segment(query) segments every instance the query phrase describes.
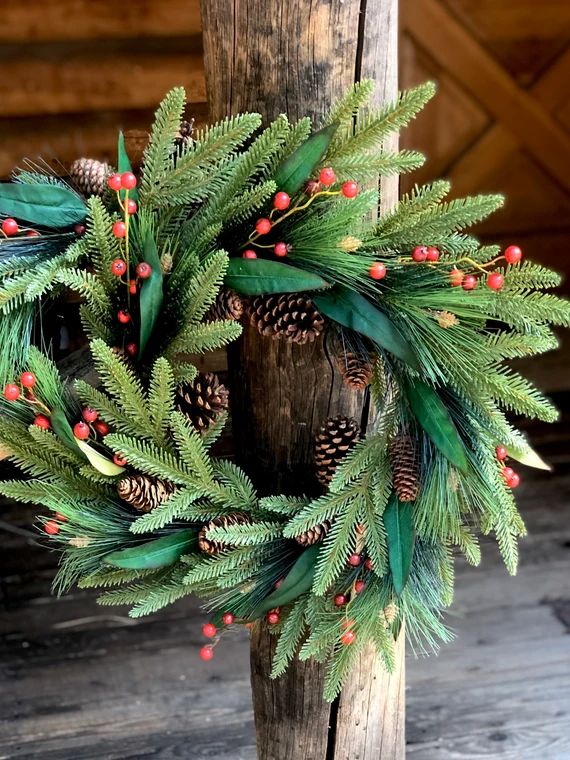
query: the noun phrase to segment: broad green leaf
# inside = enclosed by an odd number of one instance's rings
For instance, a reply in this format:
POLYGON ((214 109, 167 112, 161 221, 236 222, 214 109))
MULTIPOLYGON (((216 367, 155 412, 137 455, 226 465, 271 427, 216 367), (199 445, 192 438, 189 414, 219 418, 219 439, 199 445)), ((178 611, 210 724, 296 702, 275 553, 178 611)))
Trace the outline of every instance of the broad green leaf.
POLYGON ((78 439, 74 436, 72 428, 68 421, 64 412, 61 408, 55 408, 50 415, 50 420, 54 431, 60 439, 68 448, 85 457, 85 453, 80 448, 78 444, 78 439))
MULTIPOLYGON (((128 155, 126 151, 123 131, 119 131, 117 153, 118 169, 119 173, 132 172, 132 166, 128 155)), ((138 203, 139 197, 137 187, 129 191, 129 197, 138 203)), ((124 189, 120 191, 120 199, 124 199, 126 191, 124 189)))
POLYGON ((551 471, 552 467, 528 444, 519 447, 515 447, 511 444, 509 447, 508 452, 509 457, 526 466, 547 471, 551 471))
POLYGON ((0 216, 9 216, 34 224, 51 228, 60 228, 69 226, 83 221, 88 213, 85 203, 76 193, 60 186, 49 184, 0 183, 0 216))
POLYGON ((184 530, 145 543, 137 546, 114 552, 104 557, 104 563, 122 568, 135 569, 155 569, 165 567, 174 563, 184 554, 189 552, 196 543, 197 535, 195 530, 184 530))
POLYGON ((400 502, 395 494, 393 494, 383 514, 384 525, 386 533, 388 550, 388 558, 394 587, 397 594, 401 594, 407 582, 412 561, 415 539, 415 533, 412 514, 413 506, 411 502, 400 502))
POLYGON ((442 454, 456 467, 463 472, 467 470, 468 464, 465 447, 447 408, 434 389, 422 381, 414 380, 406 383, 406 393, 411 409, 422 428, 442 454))
POLYGON ((316 274, 275 261, 260 259, 231 258, 225 278, 225 284, 240 293, 247 295, 259 295, 271 293, 279 293, 305 291, 321 289, 329 287, 328 283, 316 274))
POLYGON ((140 327, 139 350, 139 359, 143 355, 148 342, 153 331, 162 306, 163 296, 163 278, 160 260, 155 242, 152 236, 148 235, 143 246, 143 260, 152 267, 152 273, 143 283, 140 294, 140 327))
POLYGON ((77 445, 94 468, 101 473, 107 476, 116 476, 121 474, 125 468, 117 465, 111 460, 99 453, 85 441, 77 439, 76 441, 77 445))
POLYGON ((314 133, 289 156, 278 169, 274 177, 278 190, 286 192, 291 196, 296 193, 309 178, 323 157, 337 129, 337 125, 333 124, 314 133))
POLYGON ((310 590, 314 579, 317 559, 321 546, 317 544, 305 550, 298 558, 280 586, 262 601, 250 618, 257 618, 272 609, 289 603, 302 594, 310 590))
POLYGON ((326 316, 344 326, 368 337, 375 343, 415 369, 419 368, 416 356, 408 343, 397 328, 382 311, 375 307, 362 295, 343 286, 339 286, 328 292, 314 295, 312 299, 319 310, 326 316))

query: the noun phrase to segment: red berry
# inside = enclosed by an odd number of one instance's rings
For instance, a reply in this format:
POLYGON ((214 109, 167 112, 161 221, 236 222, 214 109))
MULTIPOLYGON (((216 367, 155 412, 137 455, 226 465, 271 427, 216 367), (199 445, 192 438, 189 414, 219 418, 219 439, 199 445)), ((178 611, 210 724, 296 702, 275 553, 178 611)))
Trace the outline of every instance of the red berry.
POLYGON ((361 580, 357 580, 355 584, 354 589, 357 594, 362 592, 366 585, 365 581, 361 580))
POLYGON ((342 594, 337 594, 334 598, 334 604, 339 607, 345 605, 347 601, 346 595, 342 594))
POLYGON ((48 417, 42 414, 38 414, 35 418, 33 424, 38 427, 44 430, 49 430, 51 426, 50 421, 48 417))
POLYGON ((473 275, 466 275, 463 280, 462 284, 463 290, 470 291, 475 289, 477 285, 477 278, 473 275))
POLYGON ((114 454, 113 459, 114 464, 115 464, 120 467, 123 467, 127 465, 127 459, 121 455, 117 454, 114 454))
POLYGON ((263 235, 269 233, 271 229, 272 225, 270 220, 266 218, 261 218, 257 220, 255 227, 256 230, 259 235, 263 235))
POLYGON ((440 252, 438 248, 433 246, 429 246, 427 250, 427 255, 426 260, 430 262, 437 262, 440 257, 440 252))
POLYGON ((320 189, 320 183, 315 180, 309 180, 306 185, 304 191, 306 195, 311 196, 315 195, 320 189))
POLYGON ((505 251, 504 256, 507 262, 512 265, 516 264, 521 261, 522 255, 522 251, 520 247, 515 245, 509 245, 505 251))
POLYGON ((488 275, 487 280, 487 286, 491 289, 495 290, 499 290, 503 287, 504 283, 504 278, 502 274, 498 272, 493 272, 488 275))
POLYGON ((117 315, 118 321, 122 324, 127 324, 131 321, 131 317, 128 311, 126 310, 120 310, 117 315))
POLYGON ((137 294, 137 284, 135 279, 131 279, 129 282, 129 292, 132 296, 137 294))
POLYGON ((141 279, 146 279, 150 277, 152 273, 152 268, 149 264, 145 262, 140 262, 136 268, 136 272, 137 276, 141 279))
POLYGON ((16 235, 18 233, 19 229, 18 225, 15 219, 11 218, 7 218, 2 221, 1 228, 5 235, 10 236, 16 235))
POLYGON ((228 626, 231 625, 235 622, 235 616, 232 612, 227 612, 222 615, 222 620, 223 624, 228 626))
POLYGON ((107 435, 110 431, 108 424, 102 420, 97 420, 93 426, 99 435, 103 436, 103 437, 107 435))
POLYGON ((344 197, 351 199, 357 196, 359 191, 359 188, 356 182, 352 181, 348 181, 342 184, 341 191, 344 197))
POLYGON ((515 473, 515 471, 510 467, 504 467, 502 470, 502 475, 504 479, 508 482, 512 477, 515 473))
POLYGON ((78 224, 74 225, 74 232, 78 235, 83 235, 86 231, 86 226, 82 224, 78 224))
POLYGON ((53 520, 48 520, 44 525, 44 531, 49 535, 55 535, 60 532, 60 527, 57 522, 53 520))
POLYGON ((27 371, 22 373, 20 377, 20 381, 23 387, 27 388, 31 388, 36 385, 37 380, 35 374, 29 371, 27 371))
POLYGON ((287 255, 288 251, 288 246, 286 243, 282 242, 277 242, 274 247, 274 251, 275 255, 279 257, 283 257, 287 255))
POLYGON ((127 203, 127 212, 130 216, 136 213, 138 208, 137 204, 134 200, 130 199, 129 199, 127 203))
POLYGON ((276 625, 279 622, 280 618, 279 613, 274 611, 272 611, 267 614, 267 620, 268 624, 272 625, 276 625))
POLYGON ((280 191, 275 195, 273 203, 275 209, 280 210, 286 210, 289 206, 291 201, 290 197, 286 192, 280 191))
POLYGON ((137 180, 135 176, 132 172, 124 172, 120 177, 121 187, 125 189, 130 190, 135 188, 137 184, 137 180))
POLYGON ((130 342, 126 344, 125 349, 127 354, 132 357, 136 357, 138 353, 138 346, 135 342, 130 342))
POLYGON ((6 400, 13 401, 17 400, 20 396, 20 390, 19 386, 13 383, 8 383, 4 388, 3 394, 6 400))
POLYGON ((351 628, 354 624, 355 623, 354 619, 348 619, 346 618, 341 621, 341 628, 345 630, 351 628))
POLYGON ((319 181, 322 185, 329 186, 333 185, 336 180, 336 176, 333 169, 329 167, 322 169, 319 174, 319 181))
POLYGON ((422 262, 426 261, 428 254, 429 248, 426 246, 416 246, 412 252, 412 259, 416 262, 422 262))
POLYGON ((369 557, 365 562, 365 566, 366 570, 371 571, 373 570, 373 563, 371 559, 369 557))
POLYGON ((284 580, 284 578, 281 578, 277 580, 274 585, 274 588, 277 589, 283 584, 284 580))
POLYGON ((35 237, 40 237, 40 233, 38 231, 34 230, 29 230, 26 234, 26 236, 30 238, 35 237))
POLYGON ((351 630, 347 630, 342 634, 341 638, 341 642, 345 645, 350 645, 354 642, 356 638, 356 634, 351 630))
POLYGON ((242 256, 247 259, 257 259, 257 253, 250 249, 246 249, 248 250, 245 250, 242 256))
POLYGON ((97 410, 91 407, 85 407, 82 411, 82 415, 85 422, 89 423, 93 423, 97 420, 99 415, 97 410))
POLYGON ((55 519, 60 522, 64 522, 67 521, 67 517, 63 514, 59 512, 56 512, 55 515, 55 519))
POLYGON ((118 238, 125 238, 127 229, 125 223, 121 221, 117 221, 113 224, 112 231, 114 236, 118 238))
POLYGON ((200 658, 204 661, 212 661, 214 654, 213 647, 209 645, 204 645, 200 650, 199 654, 200 658))
POLYGON ((217 634, 217 627, 210 622, 206 622, 202 627, 202 631, 203 635, 209 638, 212 638, 217 634))
POLYGON ((121 188, 121 175, 117 173, 108 176, 107 183, 110 188, 115 191, 119 191, 121 188))
POLYGON ((357 553, 354 553, 349 556, 348 560, 348 564, 354 567, 357 567, 361 565, 362 559, 361 555, 357 553))
POLYGON ((387 270, 385 265, 381 262, 374 262, 369 269, 369 274, 372 279, 377 280, 383 279, 386 275, 387 270))
POLYGON ((89 426, 84 422, 80 421, 74 426, 73 430, 75 437, 81 440, 85 440, 89 438, 90 432, 89 426))
POLYGON ((503 461, 507 458, 508 454, 507 449, 502 445, 498 445, 496 448, 496 456, 499 461, 503 461))
POLYGON ((451 271, 449 276, 452 287, 456 287, 461 286, 463 282, 464 276, 463 272, 455 267, 451 271))
POLYGON ((507 486, 512 489, 517 488, 520 484, 520 476, 515 472, 514 472, 507 482, 507 486))
POLYGON ((126 273, 127 269, 126 262, 122 259, 115 259, 111 265, 111 271, 114 276, 120 277, 126 273))

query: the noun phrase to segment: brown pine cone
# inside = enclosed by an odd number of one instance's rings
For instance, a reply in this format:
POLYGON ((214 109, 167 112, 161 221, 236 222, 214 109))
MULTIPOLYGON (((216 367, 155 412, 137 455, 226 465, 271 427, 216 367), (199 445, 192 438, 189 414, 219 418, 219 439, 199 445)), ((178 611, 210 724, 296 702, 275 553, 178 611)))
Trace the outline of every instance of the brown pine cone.
POLYGON ((69 175, 71 180, 82 194, 88 197, 93 195, 100 196, 105 192, 107 178, 112 172, 111 166, 107 163, 93 159, 85 158, 80 158, 73 162, 69 170, 69 175))
POLYGON ((339 415, 333 418, 328 418, 321 427, 315 438, 314 451, 314 463, 317 480, 325 487, 329 484, 339 464, 349 451, 360 438, 360 429, 356 420, 339 415))
POLYGON ((237 321, 242 317, 244 309, 244 305, 242 300, 238 293, 230 288, 222 287, 218 293, 215 300, 210 307, 205 317, 205 321, 226 320, 232 320, 237 321))
POLYGON ((321 523, 314 526, 298 536, 294 537, 296 542, 305 547, 311 546, 324 539, 330 529, 332 524, 329 520, 325 520, 321 523))
POLYGON ((394 437, 390 443, 390 455, 394 489, 400 502, 412 502, 417 498, 419 491, 419 482, 420 472, 419 463, 413 439, 406 433, 402 432, 394 437))
POLYGON ((368 355, 362 354, 357 354, 347 351, 342 355, 337 357, 338 368, 342 375, 344 384, 354 390, 362 390, 368 386, 371 380, 373 372, 373 365, 368 355))
POLYGON ((128 503, 137 510, 145 513, 149 512, 167 500, 176 490, 175 486, 171 482, 140 474, 122 478, 118 483, 117 490, 119 497, 128 503))
POLYGON ((232 549, 231 544, 225 544, 219 541, 208 538, 208 532, 214 528, 219 527, 227 528, 234 525, 247 524, 251 522, 250 517, 246 514, 241 512, 238 512, 218 517, 211 520, 205 525, 201 529, 198 536, 198 544, 201 551, 212 556, 226 549, 232 549))
POLYGON ((311 300, 305 293, 287 293, 289 294, 260 296, 254 299, 250 308, 250 321, 260 334, 275 339, 282 338, 290 342, 301 344, 314 341, 324 328, 324 319, 311 300))
POLYGON ((180 125, 175 137, 175 156, 179 156, 187 146, 192 144, 193 140, 193 135, 194 117, 189 121, 185 120, 181 121, 180 125))
POLYGON ((199 373, 191 383, 186 383, 178 387, 176 394, 176 406, 178 410, 187 416, 196 429, 200 432, 207 430, 221 415, 227 412, 229 405, 229 394, 227 389, 219 380, 218 376, 214 373, 199 373))

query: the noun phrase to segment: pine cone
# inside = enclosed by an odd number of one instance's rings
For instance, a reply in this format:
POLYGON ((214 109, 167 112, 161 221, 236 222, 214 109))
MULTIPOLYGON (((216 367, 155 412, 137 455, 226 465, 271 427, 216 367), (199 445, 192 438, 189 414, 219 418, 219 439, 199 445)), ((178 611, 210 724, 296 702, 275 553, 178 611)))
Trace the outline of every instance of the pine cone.
POLYGON ((417 498, 419 491, 419 462, 417 457, 413 440, 407 433, 400 433, 390 441, 390 456, 392 468, 394 490, 401 502, 412 502, 417 498))
POLYGON ((373 366, 369 356, 362 354, 357 354, 350 352, 346 352, 337 358, 338 367, 343 377, 343 383, 353 390, 362 390, 368 386, 371 380, 373 372, 373 366))
POLYGON ((194 119, 193 118, 189 121, 183 120, 180 125, 175 137, 175 147, 176 145, 175 155, 179 156, 188 145, 192 144, 193 140, 192 136, 193 132, 194 119))
POLYGON ((360 438, 360 428, 355 419, 339 416, 332 418, 328 418, 321 427, 315 438, 314 453, 314 461, 317 479, 323 486, 327 486, 331 480, 338 465, 347 453, 360 438))
POLYGON ((237 321, 242 317, 244 309, 244 305, 242 300, 238 293, 230 288, 222 287, 218 293, 215 300, 209 309, 205 317, 205 321, 226 320, 232 320, 237 321))
POLYGON ((296 542, 305 547, 311 546, 324 539, 331 527, 331 522, 328 520, 324 520, 323 522, 309 529, 295 538, 296 542))
POLYGON ((176 405, 178 410, 187 416, 198 431, 204 431, 228 410, 229 403, 228 390, 219 380, 218 376, 214 373, 199 373, 193 381, 180 386, 177 390, 176 405))
POLYGON ((230 544, 225 544, 219 541, 208 538, 207 533, 214 528, 219 527, 227 528, 236 525, 247 524, 251 522, 250 517, 246 514, 241 512, 238 512, 218 517, 211 520, 205 525, 201 529, 198 536, 198 544, 201 551, 207 554, 212 555, 217 554, 223 550, 232 548, 230 544))
POLYGON ((290 294, 260 296, 254 299, 250 309, 250 321, 260 334, 274 339, 283 338, 289 342, 304 344, 308 342, 313 342, 322 331, 324 326, 324 319, 308 296, 301 293, 292 293, 290 294))
POLYGON ((69 170, 69 177, 84 196, 102 196, 106 189, 106 181, 108 176, 112 173, 112 167, 108 164, 94 159, 80 158, 73 162, 69 170))
POLYGON ((122 478, 118 483, 117 490, 119 497, 141 512, 149 512, 164 502, 173 494, 176 489, 174 485, 168 481, 140 474, 122 478))

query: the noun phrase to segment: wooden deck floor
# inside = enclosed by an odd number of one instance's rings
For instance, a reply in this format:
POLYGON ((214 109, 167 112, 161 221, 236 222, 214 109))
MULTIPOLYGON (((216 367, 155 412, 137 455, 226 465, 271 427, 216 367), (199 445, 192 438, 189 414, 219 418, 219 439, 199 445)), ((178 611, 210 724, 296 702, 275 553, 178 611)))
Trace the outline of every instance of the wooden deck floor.
MULTIPOLYGON (((7 504, 1 517, 4 575, 1 588, 0 657, 0 758, 124 760, 128 758, 255 760, 255 750, 249 686, 247 636, 242 632, 222 642, 212 663, 204 665, 197 656, 203 619, 195 602, 186 600, 152 618, 132 622, 121 612, 98 607, 92 594, 81 592, 58 600, 48 595, 54 558, 28 535, 30 511, 7 504)), ((505 574, 494 546, 485 543, 483 566, 477 569, 458 566, 456 602, 448 618, 458 637, 438 658, 408 659, 407 719, 407 757, 411 760, 447 760, 497 758, 512 760, 567 760, 570 756, 570 478, 570 399, 561 398, 566 410, 561 424, 551 429, 533 429, 540 448, 557 465, 554 477, 527 471, 518 494, 530 535, 522 545, 520 573, 514 580, 505 574)))

